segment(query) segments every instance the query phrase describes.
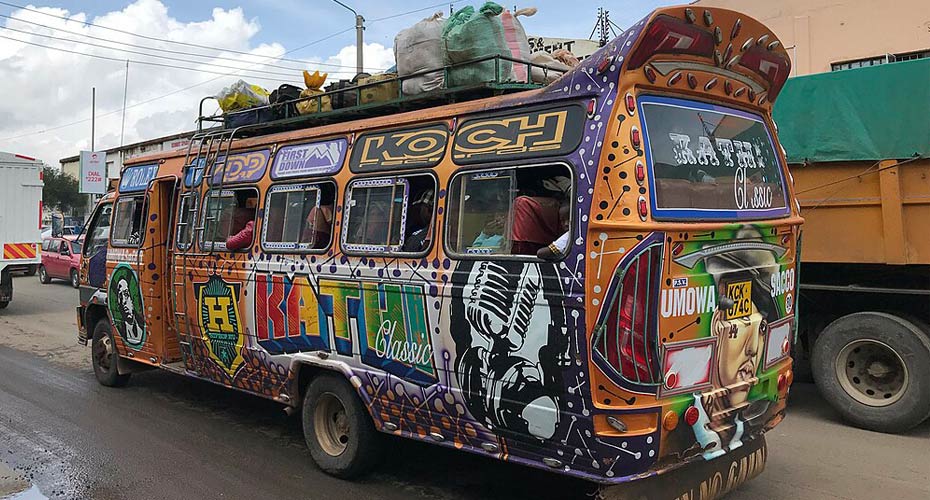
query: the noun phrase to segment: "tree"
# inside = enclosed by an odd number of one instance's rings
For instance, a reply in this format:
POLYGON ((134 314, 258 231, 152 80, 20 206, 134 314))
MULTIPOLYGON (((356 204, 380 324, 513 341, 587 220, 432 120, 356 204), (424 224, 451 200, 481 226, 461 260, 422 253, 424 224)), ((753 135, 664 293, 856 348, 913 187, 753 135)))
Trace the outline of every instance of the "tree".
POLYGON ((71 209, 76 208, 78 212, 84 212, 85 197, 78 192, 79 188, 78 180, 69 175, 47 166, 43 167, 44 184, 43 193, 43 204, 47 207, 64 212, 70 211, 71 209))

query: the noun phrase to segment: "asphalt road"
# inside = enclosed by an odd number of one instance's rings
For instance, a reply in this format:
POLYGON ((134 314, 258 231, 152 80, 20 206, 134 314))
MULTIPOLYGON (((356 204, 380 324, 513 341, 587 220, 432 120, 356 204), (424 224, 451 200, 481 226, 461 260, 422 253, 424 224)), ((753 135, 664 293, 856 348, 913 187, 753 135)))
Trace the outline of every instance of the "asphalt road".
MULTIPOLYGON (((339 498, 558 499, 588 498, 591 485, 537 470, 502 463, 425 444, 392 439, 383 464, 368 478, 352 483, 330 478, 315 468, 304 446, 298 418, 285 416, 278 405, 205 383, 157 371, 135 374, 128 388, 114 389, 98 386, 89 367, 88 350, 76 344, 74 308, 77 292, 63 282, 42 286, 35 278, 15 278, 15 297, 8 309, 0 312, 0 499, 9 469, 50 498, 128 499, 225 498, 339 498)), ((770 451, 767 469, 761 476, 730 495, 729 499, 930 499, 930 421, 904 436, 891 436, 846 427, 819 398, 813 385, 796 384, 791 397, 789 417, 768 436, 770 451)))

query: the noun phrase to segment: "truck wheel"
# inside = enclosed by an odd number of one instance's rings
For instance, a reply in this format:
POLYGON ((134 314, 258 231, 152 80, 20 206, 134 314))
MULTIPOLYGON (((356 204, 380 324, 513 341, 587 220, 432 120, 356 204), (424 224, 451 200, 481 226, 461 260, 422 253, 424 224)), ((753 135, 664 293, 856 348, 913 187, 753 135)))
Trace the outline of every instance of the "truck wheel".
POLYGON ((25 273, 25 276, 34 276, 36 275, 38 266, 37 265, 33 265, 29 267, 25 273))
POLYGON ((0 301, 0 309, 4 309, 8 306, 9 302, 10 301, 0 301))
POLYGON ((38 271, 38 276, 40 283, 45 284, 50 284, 51 280, 44 265, 40 265, 38 271))
POLYGON ((95 325, 91 344, 92 364, 95 375, 100 384, 109 387, 121 387, 126 385, 130 378, 131 374, 118 374, 118 355, 111 327, 107 320, 101 320, 95 325))
POLYGON ((70 282, 73 288, 79 288, 80 284, 78 272, 76 269, 71 269, 70 274, 70 282))
POLYGON ((930 415, 930 342, 917 325, 889 313, 863 312, 848 315, 837 319, 825 328, 814 345, 812 360, 815 382, 825 398, 846 420, 856 426, 876 431, 894 433, 906 431, 920 423, 930 415))
POLYGON ((302 413, 304 436, 313 458, 317 465, 328 474, 342 478, 351 478, 367 472, 376 462, 379 454, 381 437, 375 429, 369 415, 352 387, 342 378, 335 375, 323 374, 312 380, 304 397, 302 413))

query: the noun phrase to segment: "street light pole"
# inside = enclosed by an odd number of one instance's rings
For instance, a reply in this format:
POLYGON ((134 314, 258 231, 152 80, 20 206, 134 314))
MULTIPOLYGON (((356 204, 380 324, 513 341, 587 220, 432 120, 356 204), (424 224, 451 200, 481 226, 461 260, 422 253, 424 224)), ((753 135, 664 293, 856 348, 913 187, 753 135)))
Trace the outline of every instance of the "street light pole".
POLYGON ((357 57, 357 74, 363 72, 363 33, 365 28, 364 25, 364 18, 353 9, 339 0, 333 0, 334 2, 350 11, 355 15, 356 19, 357 57))

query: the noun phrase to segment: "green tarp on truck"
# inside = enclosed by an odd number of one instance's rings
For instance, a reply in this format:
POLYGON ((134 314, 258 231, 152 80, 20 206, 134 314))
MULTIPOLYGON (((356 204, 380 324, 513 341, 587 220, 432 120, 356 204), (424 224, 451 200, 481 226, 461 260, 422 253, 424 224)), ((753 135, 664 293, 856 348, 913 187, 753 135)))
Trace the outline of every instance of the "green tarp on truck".
POLYGON ((930 158, 930 58, 791 78, 777 99, 774 109, 774 117, 779 129, 779 139, 786 152, 789 163, 898 159, 904 159, 919 155, 930 158))

